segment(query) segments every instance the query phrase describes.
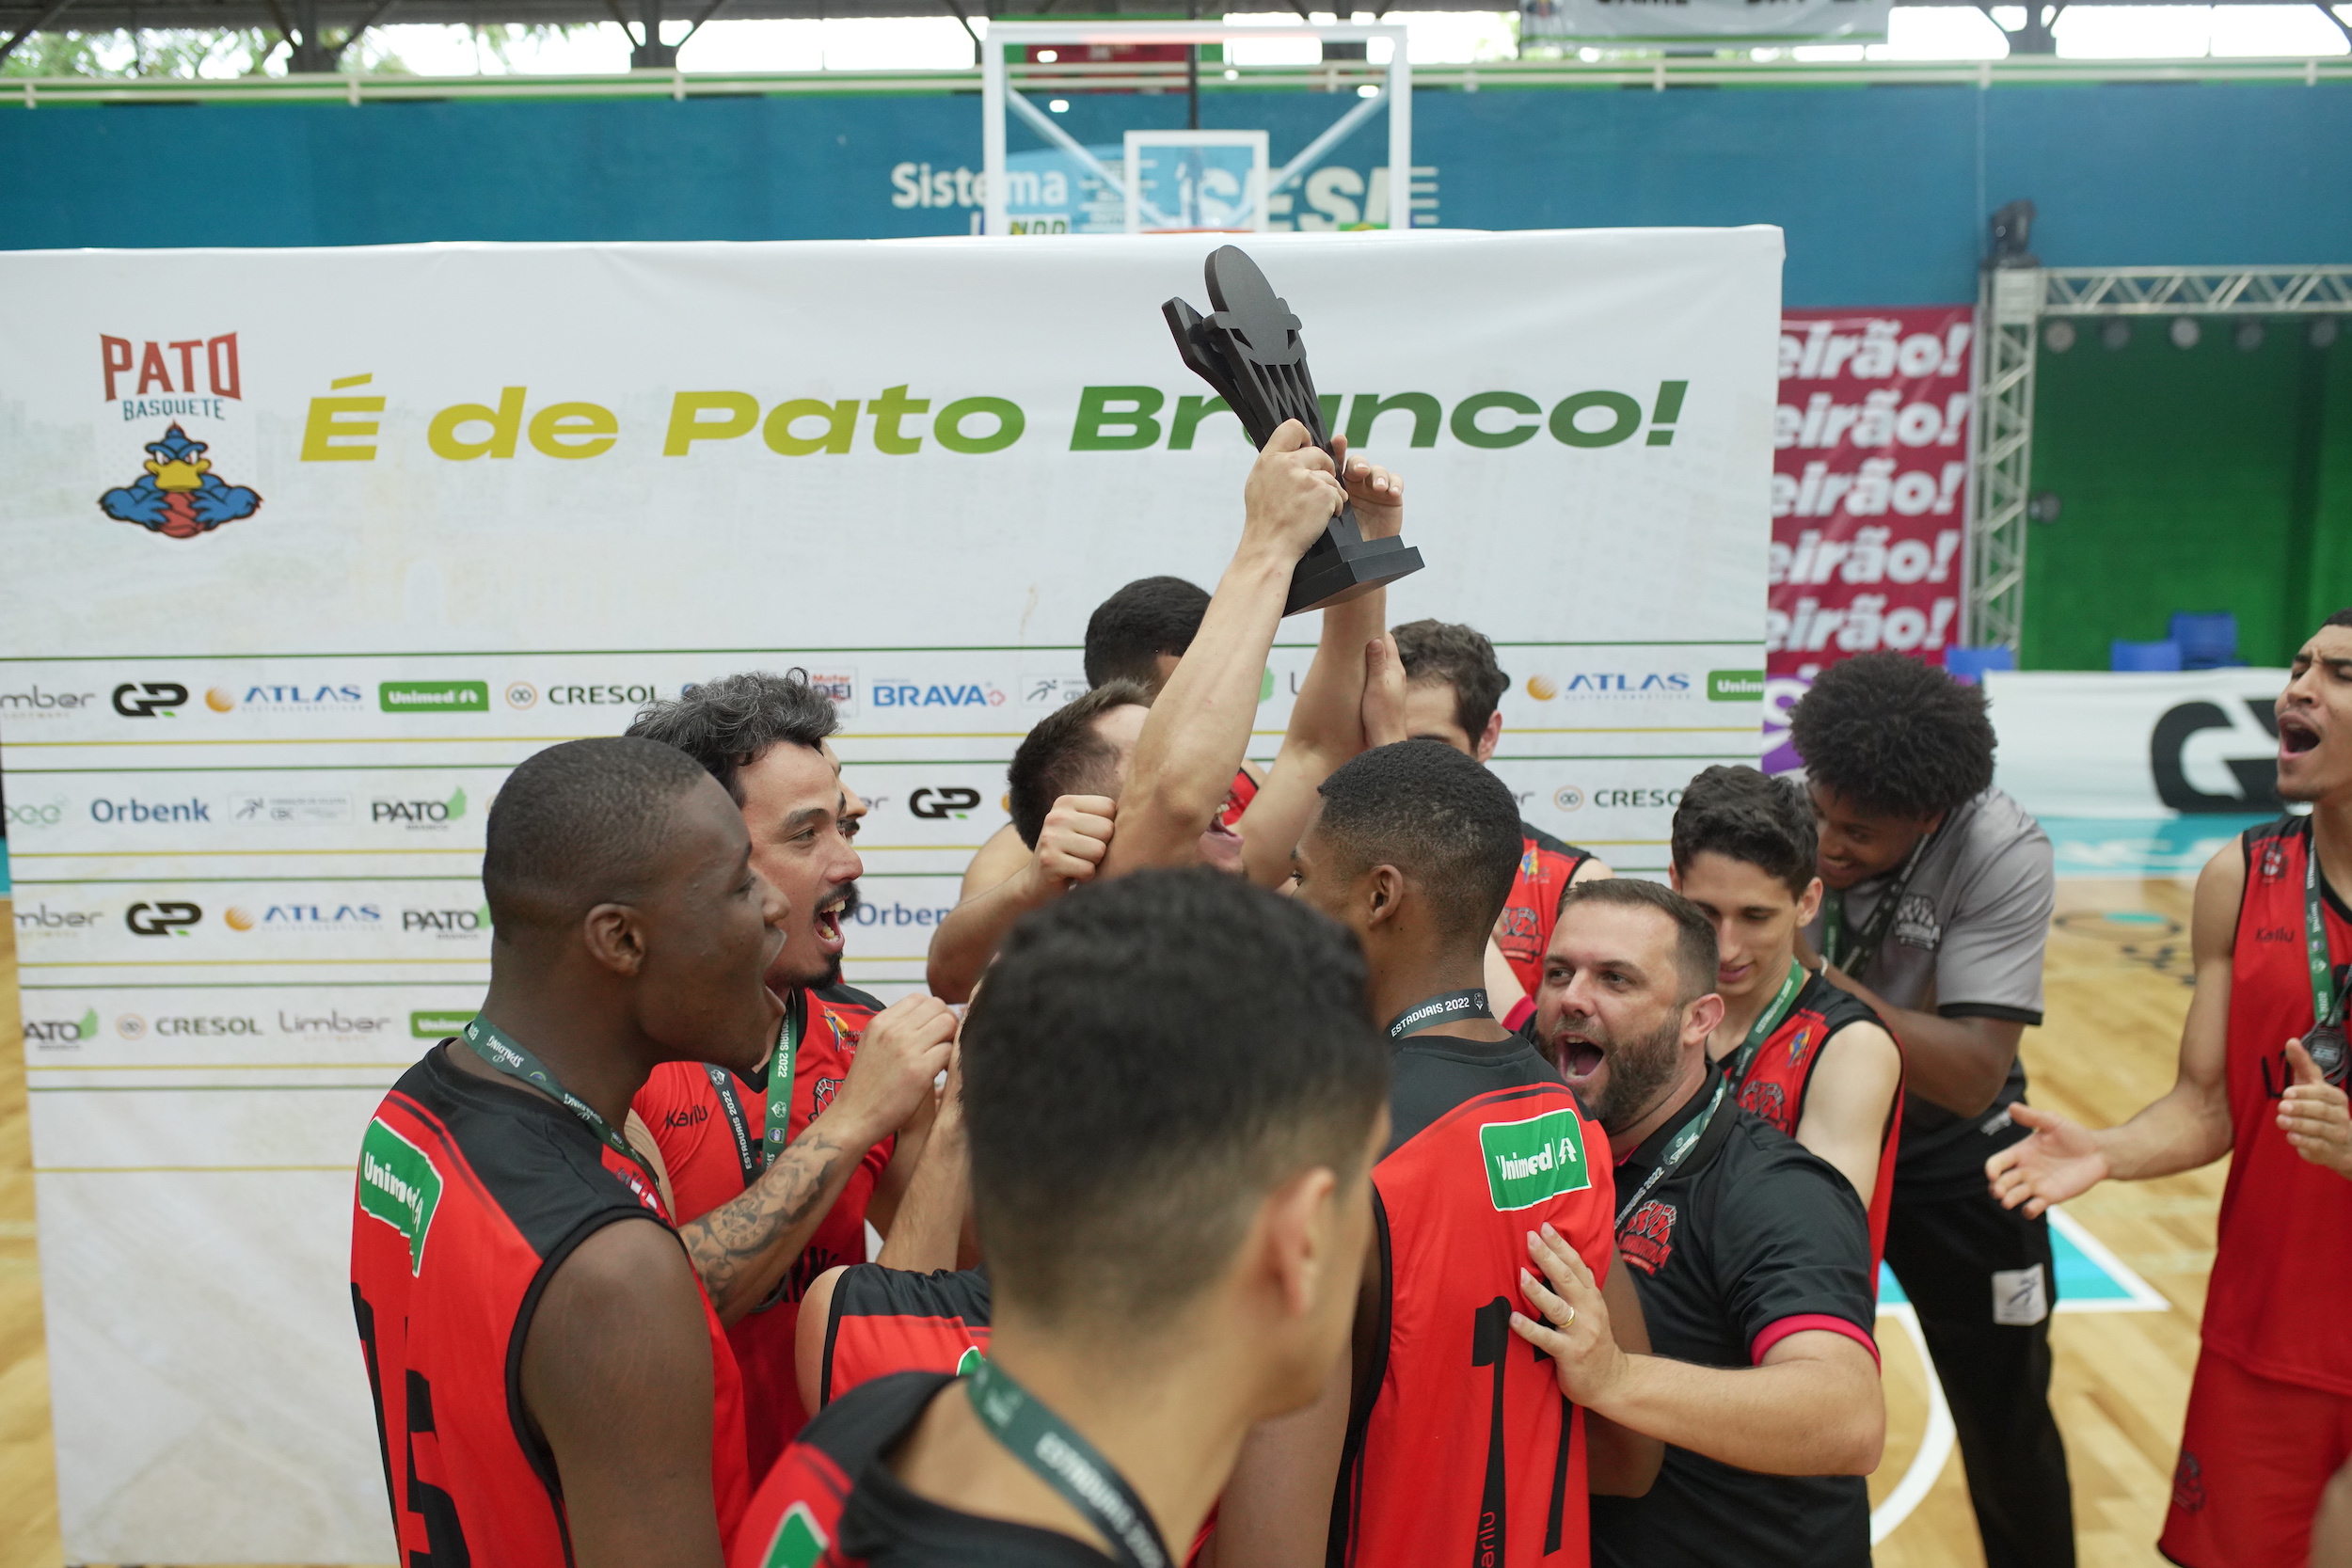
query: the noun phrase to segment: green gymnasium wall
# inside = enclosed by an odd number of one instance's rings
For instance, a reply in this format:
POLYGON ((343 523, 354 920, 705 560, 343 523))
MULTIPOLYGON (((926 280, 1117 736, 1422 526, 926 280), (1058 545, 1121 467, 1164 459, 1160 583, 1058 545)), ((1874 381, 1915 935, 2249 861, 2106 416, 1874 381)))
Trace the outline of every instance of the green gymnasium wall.
POLYGON ((2058 520, 2029 524, 2023 668, 2106 670, 2111 640, 2159 640, 2173 610, 2233 610, 2238 619, 2241 656, 2250 664, 2282 664, 2324 616, 2352 603, 2352 335, 2325 349, 2310 346, 2310 321, 2269 320, 2262 346, 2248 352, 2233 342, 2237 322, 2203 317, 2200 343, 2181 351, 2168 338, 2169 317, 2136 320, 2129 346, 2110 351, 2100 342, 2101 321, 2077 322, 2077 341, 2062 355, 2042 344, 2037 368, 2032 489, 2059 499, 2058 520))

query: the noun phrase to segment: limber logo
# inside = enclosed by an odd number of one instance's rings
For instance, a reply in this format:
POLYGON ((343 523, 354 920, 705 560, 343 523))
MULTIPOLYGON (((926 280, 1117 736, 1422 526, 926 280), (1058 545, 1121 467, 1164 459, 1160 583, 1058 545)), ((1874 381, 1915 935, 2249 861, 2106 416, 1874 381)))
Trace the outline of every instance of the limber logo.
POLYGON ((1563 1110, 1517 1122, 1481 1125, 1479 1136, 1493 1206, 1500 1212, 1523 1210, 1552 1197, 1588 1188, 1591 1184, 1579 1117, 1574 1111, 1563 1110))
POLYGON ((473 1012, 463 1010, 420 1009, 409 1013, 409 1031, 413 1038, 438 1039, 459 1035, 474 1016, 473 1012))
POLYGON ((386 681, 379 684, 379 705, 384 712, 485 712, 488 711, 488 689, 486 682, 463 680, 421 681, 386 681))
POLYGON ((343 1016, 338 1008, 331 1008, 327 1015, 293 1014, 281 1009, 278 1013, 278 1028, 280 1033, 296 1037, 373 1035, 391 1032, 396 1022, 393 1017, 343 1016))
MULTIPOLYGON (((52 718, 67 712, 78 711, 95 704, 96 693, 45 691, 36 684, 23 691, 0 692, 0 714, 11 719, 25 718, 52 718)), ((120 690, 126 689, 118 689, 117 710, 120 711, 120 690)))
POLYGON ((390 1227, 407 1242, 412 1259, 412 1275, 420 1275, 429 1231, 442 1189, 442 1180, 427 1153, 379 1120, 372 1120, 363 1138, 359 1190, 360 1211, 390 1227))
POLYGON ((14 912, 18 932, 49 932, 94 927, 103 922, 102 911, 54 911, 44 901, 30 909, 19 906, 14 912))

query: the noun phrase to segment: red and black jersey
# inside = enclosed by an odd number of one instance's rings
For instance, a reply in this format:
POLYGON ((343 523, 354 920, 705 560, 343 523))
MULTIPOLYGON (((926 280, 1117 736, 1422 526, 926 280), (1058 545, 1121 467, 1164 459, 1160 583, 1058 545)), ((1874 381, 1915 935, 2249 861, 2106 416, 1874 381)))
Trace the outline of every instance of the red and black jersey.
POLYGON ((936 1399, 957 1380, 941 1373, 903 1372, 866 1384, 825 1407, 810 1420, 757 1490, 730 1556, 727 1568, 1106 1568, 1112 1560, 1073 1537, 1037 1528, 962 1513, 919 1497, 898 1481, 885 1462, 936 1399))
POLYGON ((1235 827, 1261 787, 1245 767, 1237 769, 1225 801, 1219 812, 1219 819, 1226 828, 1235 827))
MULTIPOLYGON (((2289 816, 2245 832, 2246 880, 2233 941, 2225 1079, 2233 1132, 2233 1157, 2218 1214, 2217 1254, 2208 1288, 2202 1330, 2204 1347, 2261 1377, 2352 1396, 2352 1341, 2329 1325, 2352 1293, 2352 1182, 2300 1158, 2277 1124, 2279 1100, 2293 1078, 2283 1052, 2286 1040, 2306 1035, 2314 1024, 2306 937, 2305 875, 2312 842, 2310 817, 2289 816)), ((2352 956, 2352 914, 2322 879, 2324 920, 2335 988, 2346 985, 2345 960, 2352 956)))
MULTIPOLYGON (((1809 975, 1781 1024, 1757 1051, 1735 1090, 1739 1104, 1795 1138, 1814 1073, 1831 1038, 1852 1023, 1882 1024, 1878 1016, 1868 1005, 1817 974, 1809 975)), ((1872 1198, 1867 1206, 1873 1281, 1883 1257, 1899 1142, 1903 1089, 1900 1076, 1882 1138, 1882 1149, 1872 1198)))
POLYGON ((991 1289, 985 1269, 916 1273, 869 1263, 850 1267, 834 1281, 826 1330, 820 1387, 815 1402, 822 1405, 867 1381, 900 1371, 961 1372, 968 1357, 987 1353, 991 1333, 991 1289))
MULTIPOLYGON (((1851 1338, 1877 1357, 1871 1331, 1876 1316, 1866 1215, 1851 1187, 1833 1167, 1756 1116, 1726 1103, 1716 1112, 1680 1163, 1644 1193, 1671 1142, 1711 1104, 1722 1083, 1720 1064, 1710 1063, 1698 1089, 1618 1165, 1618 1191, 1632 1209, 1616 1237, 1619 1252, 1637 1289, 1654 1354, 1703 1366, 1739 1369, 1761 1364, 1775 1345, 1796 1334, 1823 1330, 1851 1338)), ((1597 1497, 1591 1504, 1593 1560, 1601 1568, 1650 1568, 1661 1564, 1738 1564, 1741 1568, 1869 1568, 1870 1549, 1868 1492, 1862 1477, 1785 1477, 1756 1474, 1669 1444, 1658 1478, 1642 1498, 1597 1497)))
MULTIPOLYGON (((744 1380, 746 1433, 755 1474, 771 1465, 806 1417, 794 1371, 798 1305, 810 1281, 833 1267, 865 1260, 865 1220, 872 1193, 895 1148, 894 1137, 870 1148, 774 1293, 727 1330, 744 1380)), ((728 1073, 749 1144, 740 1140, 706 1064, 681 1062, 659 1066, 632 1103, 659 1144, 683 1225, 740 1196, 759 1174, 768 1085, 728 1073)), ((795 1138, 829 1106, 845 1080, 866 1024, 882 1005, 868 994, 844 985, 807 991, 807 1022, 798 1052, 789 1133, 795 1138)))
MULTIPOLYGON (((534 1308, 548 1279, 580 1243, 607 1225, 625 1221, 666 1223, 659 1197, 634 1163, 609 1148, 571 1112, 529 1091, 467 1074, 445 1059, 446 1040, 405 1072, 385 1098, 363 1135, 352 1224, 351 1291, 402 1559, 408 1563, 497 1563, 502 1568, 561 1568, 571 1560, 559 1475, 521 1404, 521 1356, 534 1308)), ((713 1366, 713 1499, 723 1540, 732 1540, 748 1497, 740 1392, 734 1357, 705 1296, 713 1366)))
POLYGON ((1513 885, 1495 929, 1495 942, 1530 998, 1541 986, 1544 956, 1555 927, 1560 905, 1576 872, 1595 856, 1522 821, 1523 849, 1513 885))
POLYGON ((1407 1037, 1393 1056, 1391 1146, 1374 1169, 1378 1260, 1372 1352, 1351 1415, 1327 1547, 1332 1568, 1416 1568, 1445 1563, 1581 1565, 1589 1560, 1582 1413, 1561 1395, 1549 1359, 1529 1354, 1509 1328, 1530 1230, 1549 1222, 1601 1280, 1610 1267, 1613 1165, 1606 1134, 1582 1113, 1555 1069, 1518 1037, 1493 1043, 1425 1034, 1407 1037))

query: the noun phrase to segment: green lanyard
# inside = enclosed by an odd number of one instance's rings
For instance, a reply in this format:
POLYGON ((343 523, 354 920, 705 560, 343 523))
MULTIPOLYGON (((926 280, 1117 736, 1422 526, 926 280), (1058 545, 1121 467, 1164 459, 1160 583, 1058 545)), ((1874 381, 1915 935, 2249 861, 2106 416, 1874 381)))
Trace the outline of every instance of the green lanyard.
POLYGON ((767 1100, 762 1143, 755 1148, 752 1142, 747 1120, 735 1089, 734 1075, 724 1067, 707 1063, 703 1066, 736 1140, 744 1183, 747 1189, 787 1146, 797 1056, 807 1017, 807 991, 797 987, 789 993, 786 1015, 767 1069, 767 1100))
POLYGON ((569 1092, 534 1053, 479 1014, 463 1027, 462 1038, 486 1063, 502 1074, 535 1085, 554 1097, 591 1129, 600 1141, 636 1164, 658 1192, 660 1184, 649 1163, 592 1107, 569 1092))
POLYGON ((1732 1084, 1727 1074, 1722 1080, 1705 1111, 1683 1126, 1667 1144, 1657 1165, 1636 1192, 1620 1209, 1614 1221, 1614 1229, 1621 1234, 1628 1218, 1659 1184, 1679 1164, 1703 1135, 1724 1101, 1732 1084))
POLYGON ((1792 957, 1787 976, 1775 996, 1756 1021, 1742 1042, 1726 1065, 1726 1080, 1737 1082, 1742 1079, 1761 1048, 1787 1017, 1808 977, 1808 973, 1792 957))
POLYGON ((2335 993, 2333 969, 2326 928, 2315 833, 2307 832, 2305 892, 2307 957, 2312 1000, 2312 1016, 2315 1028, 2340 1024, 2345 998, 2335 993))
POLYGON ((1087 1439, 1023 1388, 994 1362, 979 1357, 961 1375, 971 1404, 985 1429, 1012 1455, 1073 1506, 1113 1546, 1123 1568, 1169 1568, 1169 1557, 1155 1520, 1129 1484, 1087 1439))
POLYGON ((1825 895, 1822 953, 1826 960, 1852 978, 1860 981, 1895 920, 1902 898, 1925 852, 1942 832, 1941 823, 1936 832, 1922 836, 1906 859, 1897 880, 1886 890, 1849 946, 1842 890, 1831 889, 1825 895))

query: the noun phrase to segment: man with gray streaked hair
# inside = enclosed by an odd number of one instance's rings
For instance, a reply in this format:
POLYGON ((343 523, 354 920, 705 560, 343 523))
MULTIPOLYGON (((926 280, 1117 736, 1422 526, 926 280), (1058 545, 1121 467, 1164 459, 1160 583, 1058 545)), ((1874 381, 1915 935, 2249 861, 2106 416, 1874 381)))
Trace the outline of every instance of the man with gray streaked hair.
MULTIPOLYGON (((828 738, 838 725, 833 702, 796 672, 728 674, 642 709, 628 733, 684 752, 727 789, 751 832, 753 864, 789 902, 785 940, 766 980, 786 1004, 785 1025, 759 1068, 748 1073, 704 1062, 664 1064, 635 1097, 633 1108, 659 1147, 692 1259, 723 1320, 744 1376, 747 1436, 755 1475, 781 1452, 816 1402, 799 1393, 794 1349, 799 1305, 811 1280, 831 1268, 866 1259, 866 1222, 889 1232, 932 1126, 932 1081, 946 1066, 957 1021, 936 998, 914 995, 884 1009, 876 998, 841 983, 842 930, 863 867, 852 845, 865 805, 844 784, 828 738)), ((953 1265, 953 1226, 918 1226, 913 1220, 886 1257, 912 1268, 953 1265)))

